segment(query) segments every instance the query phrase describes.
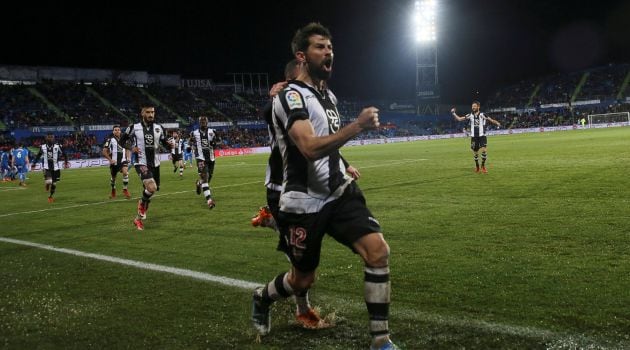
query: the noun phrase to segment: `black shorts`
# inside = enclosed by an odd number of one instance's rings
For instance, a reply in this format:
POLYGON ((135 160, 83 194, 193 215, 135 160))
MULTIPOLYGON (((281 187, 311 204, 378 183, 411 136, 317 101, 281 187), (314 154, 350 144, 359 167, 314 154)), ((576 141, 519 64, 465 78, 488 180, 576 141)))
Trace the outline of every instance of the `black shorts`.
POLYGON ((110 163, 110 172, 112 177, 114 177, 117 173, 122 172, 123 167, 128 167, 128 162, 126 161, 123 162, 115 164, 117 165, 111 165, 110 163))
POLYGON ((200 175, 203 174, 207 174, 208 176, 212 176, 213 174, 214 169, 215 165, 215 161, 209 161, 198 159, 195 161, 197 162, 198 172, 200 175))
POLYGON ((154 179, 156 183, 157 189, 159 192, 160 180, 160 168, 158 167, 150 167, 146 165, 141 164, 137 164, 134 166, 136 171, 142 180, 154 179))
POLYGON ((326 233, 339 242, 354 250, 352 246, 358 239, 370 233, 381 232, 380 225, 367 207, 365 199, 361 191, 354 181, 346 189, 341 197, 325 205, 319 213, 307 214, 295 214, 279 211, 278 218, 278 224, 281 236, 279 246, 289 258, 294 267, 301 271, 306 272, 315 270, 319 264, 322 239, 326 233))
POLYGON ((61 174, 60 170, 58 170, 44 169, 44 177, 45 179, 50 178, 54 181, 52 182, 56 182, 60 181, 60 174, 61 174))
POLYGON ((171 154, 171 158, 173 162, 174 163, 178 161, 182 160, 182 155, 181 153, 179 154, 171 154))
POLYGON ((471 149, 476 152, 477 151, 481 148, 488 146, 487 145, 487 137, 485 136, 475 136, 471 137, 471 149))

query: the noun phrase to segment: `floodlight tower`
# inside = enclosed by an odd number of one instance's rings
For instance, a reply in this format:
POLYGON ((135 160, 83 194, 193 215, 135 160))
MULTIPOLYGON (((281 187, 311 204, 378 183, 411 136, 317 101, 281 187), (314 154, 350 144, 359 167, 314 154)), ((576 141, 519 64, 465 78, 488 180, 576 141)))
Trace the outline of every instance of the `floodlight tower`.
POLYGON ((417 114, 422 114, 437 115, 440 95, 438 81, 437 47, 436 26, 437 0, 415 0, 414 22, 416 41, 416 87, 415 91, 416 107, 417 114))

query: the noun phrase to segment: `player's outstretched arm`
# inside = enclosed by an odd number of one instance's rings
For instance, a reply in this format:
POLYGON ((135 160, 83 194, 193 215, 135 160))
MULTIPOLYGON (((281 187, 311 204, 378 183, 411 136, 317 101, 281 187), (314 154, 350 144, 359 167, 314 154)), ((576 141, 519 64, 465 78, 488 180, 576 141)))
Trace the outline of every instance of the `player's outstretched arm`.
POLYGON ((499 122, 496 120, 492 118, 488 117, 486 117, 487 119, 488 120, 494 124, 498 127, 502 126, 501 125, 500 122, 499 122))
POLYGON ((456 112, 456 110, 457 109, 453 108, 451 109, 451 113, 456 120, 458 121, 462 121, 466 119, 465 117, 458 116, 456 112))

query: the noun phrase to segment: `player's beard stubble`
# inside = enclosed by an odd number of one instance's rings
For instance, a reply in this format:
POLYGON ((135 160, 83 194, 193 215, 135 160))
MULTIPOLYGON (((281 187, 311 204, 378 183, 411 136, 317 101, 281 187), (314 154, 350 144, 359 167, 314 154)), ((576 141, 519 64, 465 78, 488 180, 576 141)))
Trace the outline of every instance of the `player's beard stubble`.
POLYGON ((329 80, 332 74, 332 69, 328 70, 325 69, 325 67, 328 63, 332 67, 332 58, 328 58, 324 60, 319 64, 315 64, 317 63, 307 61, 306 66, 307 70, 311 76, 321 81, 325 81, 329 80))

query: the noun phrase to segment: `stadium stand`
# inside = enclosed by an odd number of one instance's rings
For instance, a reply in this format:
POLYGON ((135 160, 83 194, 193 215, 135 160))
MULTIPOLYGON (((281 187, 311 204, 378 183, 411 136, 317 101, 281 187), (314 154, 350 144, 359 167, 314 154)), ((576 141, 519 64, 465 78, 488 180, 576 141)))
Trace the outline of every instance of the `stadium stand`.
MULTIPOLYGON (((0 145, 7 145, 20 140, 32 145, 42 141, 45 132, 54 131, 73 158, 100 157, 100 145, 113 124, 127 125, 137 119, 139 104, 149 101, 158 107, 158 120, 170 128, 180 128, 185 134, 195 125, 197 115, 204 114, 208 116, 212 127, 219 131, 223 148, 259 147, 268 145, 266 126, 259 112, 269 98, 265 93, 239 92, 244 90, 229 84, 206 86, 185 87, 172 82, 172 77, 150 76, 136 72, 128 73, 133 79, 123 80, 112 71, 110 78, 85 81, 81 79, 53 79, 44 77, 33 80, 4 81, 0 86, 0 145)), ((502 88, 491 94, 483 110, 494 118, 499 119, 506 128, 524 128, 571 125, 589 114, 595 114, 630 111, 630 64, 612 64, 581 71, 529 79, 502 88)), ((423 135, 461 133, 463 124, 455 122, 448 112, 438 116, 416 116, 413 101, 359 101, 340 98, 337 105, 342 125, 349 123, 368 105, 377 106, 381 111, 381 129, 360 135, 361 138, 386 138, 423 135)), ((78 78, 82 74, 80 69, 75 69, 78 78)))

